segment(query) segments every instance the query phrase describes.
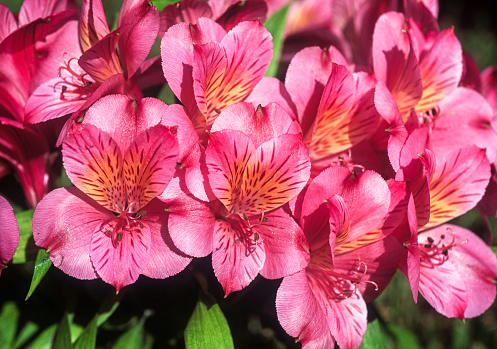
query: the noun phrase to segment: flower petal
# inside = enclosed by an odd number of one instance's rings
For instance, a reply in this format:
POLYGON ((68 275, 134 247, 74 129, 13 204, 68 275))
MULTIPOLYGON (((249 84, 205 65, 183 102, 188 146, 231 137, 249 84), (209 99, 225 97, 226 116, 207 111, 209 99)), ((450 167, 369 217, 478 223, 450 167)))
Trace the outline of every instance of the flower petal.
POLYGON ((18 246, 19 242, 19 229, 15 215, 11 206, 7 200, 0 195, 0 220, 2 223, 0 230, 0 275, 2 270, 5 266, 12 258, 18 246))
POLYGON ((126 190, 124 184, 122 169, 123 164, 121 151, 115 141, 106 133, 96 128, 95 126, 87 124, 82 127, 74 133, 68 135, 62 149, 64 165, 68 176, 73 184, 90 197, 95 200, 101 205, 112 211, 119 212, 126 208, 126 190))
POLYGON ((81 46, 84 52, 91 47, 110 32, 108 26, 101 0, 83 0, 81 7, 81 11, 79 25, 79 32, 81 46))

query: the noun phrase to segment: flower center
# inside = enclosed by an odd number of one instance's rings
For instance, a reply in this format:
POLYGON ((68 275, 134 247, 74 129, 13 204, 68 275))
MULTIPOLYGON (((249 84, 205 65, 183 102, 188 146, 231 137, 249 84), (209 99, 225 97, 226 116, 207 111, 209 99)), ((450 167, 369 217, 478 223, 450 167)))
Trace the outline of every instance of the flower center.
POLYGON ((82 99, 88 98, 94 90, 92 86, 94 82, 88 75, 87 73, 77 73, 81 70, 77 64, 78 58, 73 57, 68 60, 64 56, 64 64, 58 68, 57 74, 63 81, 56 82, 56 86, 62 84, 60 96, 60 100, 70 100, 78 97, 82 99))
POLYGON ((254 224, 254 219, 249 219, 246 214, 241 215, 236 213, 231 213, 226 216, 223 219, 229 223, 233 232, 234 231, 236 235, 235 243, 243 243, 246 249, 246 256, 250 255, 256 250, 257 246, 262 240, 260 236, 257 232, 255 228, 268 221, 262 212, 260 219, 259 217, 254 224))
POLYGON ((455 235, 450 228, 447 228, 448 233, 452 235, 451 241, 448 241, 446 234, 442 234, 439 240, 435 242, 435 239, 430 236, 426 237, 426 243, 418 242, 419 251, 420 255, 420 265, 424 267, 433 268, 437 266, 440 266, 448 260, 449 256, 449 251, 455 247, 467 242, 467 239, 459 243, 455 243, 455 235))

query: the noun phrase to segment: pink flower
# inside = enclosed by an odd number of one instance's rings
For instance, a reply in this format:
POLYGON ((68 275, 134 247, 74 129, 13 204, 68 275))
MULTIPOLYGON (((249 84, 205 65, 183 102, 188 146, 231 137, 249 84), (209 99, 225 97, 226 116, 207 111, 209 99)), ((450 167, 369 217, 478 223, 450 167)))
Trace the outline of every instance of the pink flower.
POLYGON ((207 205, 184 195, 166 201, 169 205, 169 229, 175 245, 186 254, 201 258, 212 252, 212 260, 214 271, 226 294, 245 288, 259 273, 266 278, 276 279, 297 272, 306 266, 308 258, 307 244, 300 228, 282 206, 298 194, 308 180, 310 164, 308 154, 299 134, 295 134, 298 129, 292 119, 275 104, 256 108, 248 103, 237 103, 224 110, 214 122, 205 155, 208 172, 208 182, 216 199, 207 205))
POLYGON ((157 113, 152 99, 139 103, 124 96, 107 96, 89 109, 86 122, 74 128, 65 141, 62 149, 64 164, 67 174, 76 187, 59 188, 48 194, 37 207, 33 219, 33 235, 37 245, 47 250, 53 263, 69 275, 82 279, 101 278, 115 287, 117 291, 136 280, 140 274, 156 278, 165 278, 182 270, 192 260, 173 251, 165 226, 167 217, 164 204, 155 198, 164 191, 173 176, 179 151, 174 129, 159 124, 161 115, 157 113), (111 125, 103 111, 113 110, 119 117, 116 121, 127 121, 121 124, 114 123, 114 128, 103 131, 111 125), (129 109, 124 108, 123 98, 130 101, 129 109), (142 111, 148 109, 151 115, 148 119, 142 111))
POLYGON ((6 268, 6 264, 11 260, 18 246, 19 242, 19 229, 16 218, 14 214, 11 206, 6 199, 0 196, 0 221, 2 222, 0 226, 0 276, 3 269, 6 268))

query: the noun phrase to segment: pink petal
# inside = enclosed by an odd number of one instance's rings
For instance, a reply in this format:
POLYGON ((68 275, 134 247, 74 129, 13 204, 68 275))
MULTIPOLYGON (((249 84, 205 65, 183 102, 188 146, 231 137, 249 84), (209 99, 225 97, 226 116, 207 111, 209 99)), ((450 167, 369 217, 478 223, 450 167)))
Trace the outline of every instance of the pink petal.
POLYGON ((238 130, 250 137, 255 147, 259 147, 263 143, 284 134, 296 134, 300 133, 300 128, 292 118, 280 106, 275 103, 271 103, 264 107, 260 106, 256 107, 250 103, 239 102, 230 106, 221 113, 211 128, 211 132, 221 131, 225 129, 238 130))
POLYGON ((291 336, 296 338, 304 347, 319 348, 331 348, 334 344, 334 340, 330 332, 327 320, 309 284, 305 270, 284 278, 278 290, 276 298, 276 308, 279 322, 285 331, 291 336))
POLYGON ((106 208, 115 212, 120 212, 127 207, 126 192, 122 170, 123 166, 122 153, 115 141, 106 133, 96 128, 95 126, 87 124, 75 133, 69 134, 63 145, 62 151, 64 164, 68 176, 73 184, 90 197, 106 208))
POLYGON ((118 29, 119 35, 118 48, 119 56, 125 75, 128 79, 134 75, 140 66, 145 60, 150 50, 156 39, 160 24, 160 14, 155 7, 146 2, 142 2, 141 6, 137 6, 124 16, 120 15, 120 19, 123 17, 127 19, 121 21, 118 29))
POLYGON ((202 17, 213 18, 213 14, 208 2, 200 0, 185 0, 178 3, 169 5, 164 8, 161 14, 160 21, 161 23, 158 37, 163 37, 164 33, 172 26, 182 22, 196 24, 198 18, 202 17))
POLYGON ((375 75, 377 79, 383 82, 391 92, 399 108, 401 114, 405 120, 411 108, 415 106, 420 99, 423 92, 423 87, 417 59, 415 55, 405 23, 404 15, 396 12, 389 12, 380 16, 375 26, 373 37, 373 63, 375 75))
POLYGON ((4 269, 6 264, 11 260, 18 246, 19 242, 19 229, 15 215, 11 206, 7 200, 0 195, 0 220, 2 223, 0 230, 0 275, 3 268, 4 269))
POLYGON ((220 24, 228 31, 230 30, 240 23, 244 21, 252 21, 257 20, 263 23, 266 21, 266 15, 268 6, 265 0, 255 0, 243 3, 233 1, 231 6, 225 11, 221 17, 217 18, 216 22, 220 24))
POLYGON ((304 187, 310 177, 310 162, 308 152, 299 135, 286 134, 264 143, 254 151, 246 164, 239 186, 231 197, 230 210, 249 214, 259 214, 279 207, 294 198, 304 187))
POLYGON ((424 228, 433 227, 439 225, 463 214, 475 206, 482 197, 488 184, 490 177, 490 166, 484 150, 480 149, 475 146, 470 146, 452 151, 446 158, 439 162, 437 158, 437 164, 436 171, 430 182, 430 195, 431 213, 429 222, 424 228))
POLYGON ((79 24, 80 43, 84 52, 95 44, 110 32, 108 26, 101 0, 84 0, 81 6, 81 12, 79 24))
POLYGON ((40 203, 35 210, 33 218, 33 235, 35 243, 40 247, 46 249, 50 254, 50 258, 55 265, 69 275, 81 279, 95 279, 97 275, 90 259, 90 245, 94 230, 104 222, 115 218, 112 212, 107 210, 76 188, 72 187, 66 187, 57 189, 49 193, 40 203))
POLYGON ((157 125, 140 133, 136 139, 130 146, 124 155, 123 160, 123 170, 127 196, 128 210, 133 212, 138 210, 155 197, 160 195, 165 189, 174 174, 179 151, 176 137, 170 128, 162 125, 157 125))
POLYGON ((49 0, 29 0, 23 2, 19 12, 19 27, 23 26, 28 23, 32 22, 39 18, 45 18, 53 14, 67 10, 76 10, 77 6, 73 2, 69 0, 57 0, 53 1, 49 0))
POLYGON ((134 220, 130 221, 123 217, 120 218, 116 217, 112 219, 102 223, 95 228, 91 238, 90 255, 91 261, 96 271, 103 281, 109 283, 115 287, 117 292, 123 287, 136 281, 139 276, 148 263, 151 243, 151 233, 147 223, 140 220, 134 220))
POLYGON ((497 158, 497 130, 492 125, 494 113, 491 107, 483 97, 475 91, 464 88, 457 88, 455 91, 441 101, 438 106, 440 113, 436 116, 433 129, 430 138, 433 151, 437 154, 446 155, 453 149, 468 145, 473 144, 481 148, 485 148, 490 162, 494 162, 497 158))
POLYGON ((0 42, 1 42, 11 33, 15 30, 18 29, 18 26, 14 16, 7 6, 3 4, 0 4, 0 42))
POLYGON ((191 262, 192 258, 184 255, 174 246, 167 228, 167 206, 157 199, 154 199, 143 208, 142 207, 141 220, 147 224, 150 229, 151 238, 148 265, 143 269, 142 274, 152 278, 159 278, 163 279, 176 274, 183 270, 191 262))
POLYGON ((79 59, 78 63, 97 83, 102 84, 107 79, 113 75, 122 73, 122 71, 118 56, 117 57, 116 47, 119 37, 117 32, 112 32, 102 39, 97 43, 87 50, 84 53, 79 59))
POLYGON ((195 257, 204 257, 213 251, 213 233, 215 225, 215 217, 213 213, 205 203, 190 197, 183 193, 171 200, 167 200, 167 212, 169 213, 168 224, 168 228, 172 239, 175 245, 182 251, 188 255, 195 257))
POLYGON ((215 226, 213 238, 214 244, 213 243, 212 263, 215 274, 222 286, 226 296, 232 292, 240 290, 247 286, 257 275, 264 265, 266 258, 264 244, 261 243, 256 245, 254 251, 249 253, 245 244, 240 242, 237 235, 228 222, 217 220, 215 226))
POLYGON ((454 28, 449 28, 439 33, 429 51, 422 53, 419 59, 419 68, 421 73, 423 88, 423 94, 421 99, 416 106, 416 111, 424 111, 429 110, 444 98, 454 91, 457 87, 461 78, 462 72, 462 49, 460 44, 454 33, 454 28))
POLYGON ((260 272, 263 277, 271 279, 276 279, 290 275, 300 271, 306 267, 310 258, 310 253, 309 246, 302 230, 298 224, 282 208, 263 216, 268 221, 254 228, 261 238, 266 256, 264 265, 260 272))
POLYGON ((123 95, 114 94, 103 97, 96 102, 86 113, 83 120, 83 124, 90 124, 109 134, 117 143, 122 151, 126 150, 141 132, 160 123, 162 118, 168 107, 164 102, 154 98, 132 99, 123 95), (108 110, 112 110, 112 118, 109 118, 108 110))
POLYGON ((259 83, 255 86, 249 96, 245 100, 246 102, 250 102, 256 105, 261 105, 265 106, 272 102, 279 104, 293 119, 297 119, 297 110, 283 82, 274 77, 263 77, 259 83))

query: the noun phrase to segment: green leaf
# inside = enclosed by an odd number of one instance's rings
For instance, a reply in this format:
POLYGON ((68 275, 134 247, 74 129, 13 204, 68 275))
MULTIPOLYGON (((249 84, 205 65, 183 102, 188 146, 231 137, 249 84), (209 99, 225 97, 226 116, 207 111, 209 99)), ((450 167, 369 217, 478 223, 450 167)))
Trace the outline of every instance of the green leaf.
POLYGON ((91 349, 95 348, 96 342, 98 315, 95 315, 91 321, 87 326, 83 332, 79 337, 72 348, 76 349, 91 349))
POLYGON ((153 0, 149 2, 153 3, 151 4, 154 6, 160 11, 162 11, 166 6, 180 2, 181 0, 153 0))
POLYGON ((389 331, 392 333, 397 343, 399 348, 412 349, 421 349, 422 347, 419 342, 416 335, 404 327, 398 326, 390 322, 387 326, 389 331))
POLYGON ((28 260, 33 260, 36 248, 35 249, 34 244, 29 244, 30 240, 32 236, 32 219, 34 210, 28 210, 16 214, 17 222, 19 226, 19 232, 20 238, 18 247, 12 259, 13 264, 24 263, 28 260))
POLYGON ((19 334, 15 342, 14 347, 15 349, 20 348, 24 348, 25 346, 24 344, 38 331, 39 327, 38 325, 30 321, 28 321, 19 333, 19 334))
POLYGON ((497 255, 497 246, 490 246, 492 250, 494 253, 495 254, 497 255))
POLYGON ((110 300, 111 303, 107 302, 103 303, 101 308, 96 316, 97 316, 97 327, 99 327, 104 323, 107 321, 107 320, 114 312, 118 307, 119 306, 119 302, 115 301, 115 299, 110 300))
POLYGON ((127 349, 142 348, 144 341, 144 329, 143 324, 145 322, 141 321, 136 325, 134 326, 119 337, 115 344, 114 343, 113 349, 127 349))
POLYGON ((49 253, 42 249, 41 248, 38 252, 35 263, 33 275, 31 284, 27 295, 26 300, 31 296, 34 291, 49 269, 52 264, 51 260, 49 258, 49 253))
POLYGON ((184 333, 185 343, 187 349, 205 349, 230 348, 234 348, 233 342, 228 324, 221 310, 217 304, 215 304, 208 306, 202 296, 201 296, 188 323, 184 333))
POLYGON ((56 334, 53 349, 62 349, 71 348, 71 333, 67 313, 64 313, 56 334))
POLYGON ((265 75, 265 76, 274 77, 277 75, 278 71, 280 57, 283 46, 284 38, 284 33, 286 18, 289 6, 288 4, 276 12, 273 16, 266 21, 265 25, 266 27, 273 37, 273 57, 270 65, 265 75))
POLYGON ((51 349, 56 330, 57 330, 57 326, 58 325, 54 324, 53 325, 47 328, 32 342, 25 348, 27 349, 51 349))
POLYGON ((386 347, 378 320, 376 319, 368 324, 366 333, 364 334, 362 343, 360 348, 365 349, 386 349, 386 347))
POLYGON ((0 314, 0 348, 12 348, 17 328, 19 316, 19 310, 14 302, 6 302, 4 305, 0 314))
POLYGON ((18 13, 23 2, 23 0, 0 0, 0 3, 6 5, 12 13, 18 13))
POLYGON ((164 84, 164 85, 161 89, 157 97, 160 100, 169 105, 172 104, 174 104, 176 101, 174 93, 173 93, 168 84, 164 84))

